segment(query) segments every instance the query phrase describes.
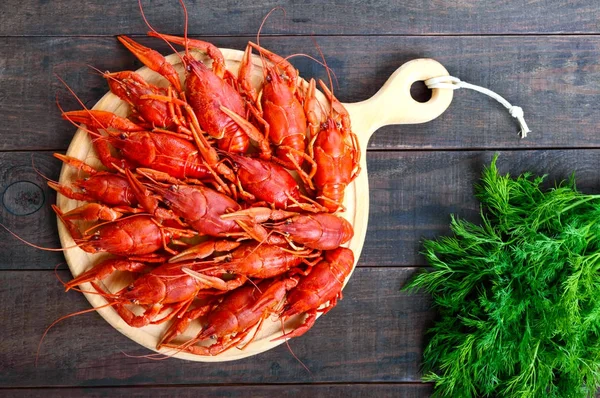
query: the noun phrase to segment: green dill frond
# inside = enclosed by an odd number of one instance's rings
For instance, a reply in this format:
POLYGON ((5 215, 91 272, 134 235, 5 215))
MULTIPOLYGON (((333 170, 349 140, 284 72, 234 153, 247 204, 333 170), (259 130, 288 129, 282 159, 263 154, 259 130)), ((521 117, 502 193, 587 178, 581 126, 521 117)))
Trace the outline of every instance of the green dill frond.
POLYGON ((476 187, 476 195, 481 203, 481 225, 474 224, 452 216, 450 225, 452 236, 424 241, 423 254, 431 268, 416 275, 407 285, 407 289, 421 289, 430 293, 439 315, 435 325, 428 332, 429 339, 423 358, 424 380, 435 383, 434 397, 592 397, 600 385, 600 195, 587 195, 576 191, 574 176, 548 190, 542 189, 546 176, 536 177, 526 173, 514 178, 498 173, 495 155, 490 166, 484 169, 480 183, 476 187))

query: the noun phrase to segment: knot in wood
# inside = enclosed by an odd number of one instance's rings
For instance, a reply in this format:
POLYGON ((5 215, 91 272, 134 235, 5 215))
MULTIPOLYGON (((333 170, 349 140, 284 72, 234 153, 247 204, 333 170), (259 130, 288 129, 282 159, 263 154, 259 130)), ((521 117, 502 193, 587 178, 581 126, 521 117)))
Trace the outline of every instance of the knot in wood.
POLYGON ((45 201, 45 196, 43 190, 35 183, 28 181, 18 181, 9 185, 4 192, 2 196, 2 203, 5 209, 14 215, 21 216, 33 214, 41 208, 45 201))

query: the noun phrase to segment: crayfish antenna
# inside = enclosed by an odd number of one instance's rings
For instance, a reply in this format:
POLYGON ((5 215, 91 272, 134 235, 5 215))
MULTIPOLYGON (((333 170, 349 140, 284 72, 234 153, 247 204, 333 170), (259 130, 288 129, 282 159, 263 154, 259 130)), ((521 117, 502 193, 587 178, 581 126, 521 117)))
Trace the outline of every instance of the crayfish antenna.
MULTIPOLYGON (((93 131, 87 128, 82 127, 82 125, 77 123, 69 117, 60 104, 58 99, 58 95, 57 94, 56 101, 57 106, 61 112, 63 118, 79 129, 80 129, 86 132, 97 139, 106 139, 106 137, 96 131, 93 131)), ((93 115, 91 111, 89 111, 86 107, 86 109, 95 120, 97 120, 93 115)), ((100 124, 99 120, 97 122, 100 124)))
POLYGON ((330 104, 330 117, 333 119, 334 112, 333 107, 333 94, 334 90, 333 89, 333 84, 330 69, 328 66, 327 62, 323 53, 320 47, 316 41, 313 36, 313 38, 312 38, 317 49, 322 59, 326 69, 330 86, 331 98, 329 98, 330 104))
POLYGON ((60 322, 64 320, 75 316, 80 315, 87 313, 96 311, 103 308, 109 307, 117 303, 116 302, 112 302, 101 306, 89 309, 79 311, 65 315, 56 320, 50 325, 46 329, 43 334, 38 345, 35 361, 35 366, 37 367, 40 352, 43 341, 50 329, 60 322))
POLYGON ((107 71, 108 72, 104 72, 98 68, 90 64, 87 64, 87 66, 95 72, 101 77, 104 78, 108 78, 113 80, 114 81, 119 81, 113 76, 107 71))
MULTIPOLYGON (((173 46, 165 39, 162 36, 149 22, 146 17, 144 12, 141 0, 138 0, 138 3, 142 18, 143 18, 144 22, 147 26, 152 32, 156 33, 157 37, 161 38, 171 49, 173 53, 177 54, 181 61, 184 66, 186 66, 185 60, 173 46)), ((187 10, 182 0, 180 2, 183 7, 185 16, 185 22, 184 33, 187 38, 187 33, 188 17, 187 10)), ((188 54, 187 45, 186 47, 186 55, 188 54)))
POLYGON ((33 170, 42 178, 48 182, 56 184, 58 184, 58 181, 52 179, 43 174, 42 171, 37 168, 34 161, 34 156, 32 152, 31 157, 31 162, 33 170))
POLYGON ((283 58, 282 63, 284 59, 286 61, 287 61, 292 58, 299 57, 304 57, 309 59, 322 66, 333 75, 337 87, 339 88, 339 81, 336 74, 335 73, 326 63, 320 61, 312 56, 309 55, 304 53, 294 53, 283 58))
POLYGON ((265 24, 267 20, 273 12, 277 10, 281 10, 283 13, 284 18, 287 16, 285 8, 282 6, 277 6, 273 8, 272 8, 263 19, 260 26, 259 27, 256 38, 257 43, 260 47, 260 35, 265 24))
POLYGON ((184 29, 185 49, 185 55, 189 57, 189 49, 188 30, 188 14, 187 9, 183 1, 184 0, 179 0, 184 12, 184 29))
MULTIPOLYGON (((93 114, 89 109, 77 95, 71 87, 67 84, 65 80, 61 78, 58 74, 54 73, 55 77, 61 82, 77 101, 90 115, 91 118, 95 120, 98 124, 98 125, 102 126, 102 129, 107 129, 102 124, 93 114)), ((62 114, 64 114, 65 113, 58 102, 58 97, 57 100, 57 104, 62 114)))
POLYGON ((54 269, 55 276, 59 283, 61 283, 67 290, 71 290, 82 293, 93 294, 100 295, 104 297, 108 296, 112 296, 105 293, 104 294, 97 291, 88 291, 84 290, 74 287, 70 287, 68 282, 63 281, 60 277, 58 273, 58 267, 63 264, 66 264, 64 263, 58 263, 54 269))
POLYGON ((121 350, 121 353, 125 356, 129 358, 144 359, 152 360, 156 361, 160 361, 172 358, 174 356, 178 353, 183 351, 185 349, 183 348, 173 348, 173 353, 159 353, 139 355, 135 355, 129 354, 121 350))
POLYGON ((18 240, 27 245, 34 248, 41 250, 55 252, 61 252, 78 247, 79 247, 83 244, 75 244, 75 245, 62 248, 48 248, 37 245, 26 240, 10 230, 9 228, 4 225, 5 224, 0 223, 0 227, 4 228, 6 231, 18 240))
MULTIPOLYGON (((277 7, 272 8, 263 19, 261 23, 257 32, 256 39, 257 45, 260 46, 260 36, 265 23, 272 13, 278 9, 282 11, 284 15, 284 19, 286 17, 286 13, 285 8, 281 6, 277 6, 277 7)), ((267 66, 266 61, 264 55, 260 52, 259 51, 259 56, 260 56, 263 69, 263 75, 265 79, 267 75, 267 66)))
MULTIPOLYGON (((297 360, 304 369, 312 376, 313 374, 309 368, 298 358, 291 348, 290 344, 289 343, 289 339, 286 339, 285 342, 286 345, 293 358, 297 360)), ((285 335, 284 319, 280 318, 281 327, 282 335, 285 335)))

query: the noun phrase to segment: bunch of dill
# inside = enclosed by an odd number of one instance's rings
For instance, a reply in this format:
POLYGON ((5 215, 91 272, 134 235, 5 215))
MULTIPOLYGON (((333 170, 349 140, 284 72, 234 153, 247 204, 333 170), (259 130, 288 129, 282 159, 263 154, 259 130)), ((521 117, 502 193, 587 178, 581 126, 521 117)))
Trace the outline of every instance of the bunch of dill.
POLYGON ((577 191, 573 180, 546 191, 541 186, 544 178, 524 174, 515 179, 498 173, 495 157, 490 166, 484 170, 480 185, 476 186, 477 196, 482 205, 482 224, 477 225, 452 217, 451 226, 454 236, 425 241, 424 254, 433 269, 418 275, 407 285, 407 289, 423 289, 431 294, 440 316, 429 332, 430 339, 424 351, 424 380, 435 383, 434 396, 471 397, 479 396, 524 397, 583 397, 595 395, 600 381, 600 195, 587 195, 577 191))

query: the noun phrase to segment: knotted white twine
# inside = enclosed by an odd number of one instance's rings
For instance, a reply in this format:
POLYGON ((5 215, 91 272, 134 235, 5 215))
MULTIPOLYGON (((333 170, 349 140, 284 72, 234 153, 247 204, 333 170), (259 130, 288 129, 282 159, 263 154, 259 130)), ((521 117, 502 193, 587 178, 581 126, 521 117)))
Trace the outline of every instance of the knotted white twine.
POLYGON ((511 105, 506 99, 494 92, 486 88, 461 81, 459 78, 451 76, 441 76, 428 79, 424 81, 425 85, 430 89, 449 89, 456 90, 460 88, 470 89, 486 95, 494 99, 503 105, 509 111, 510 115, 518 120, 521 128, 520 134, 521 138, 525 138, 530 131, 524 119, 524 113, 522 107, 511 105))

